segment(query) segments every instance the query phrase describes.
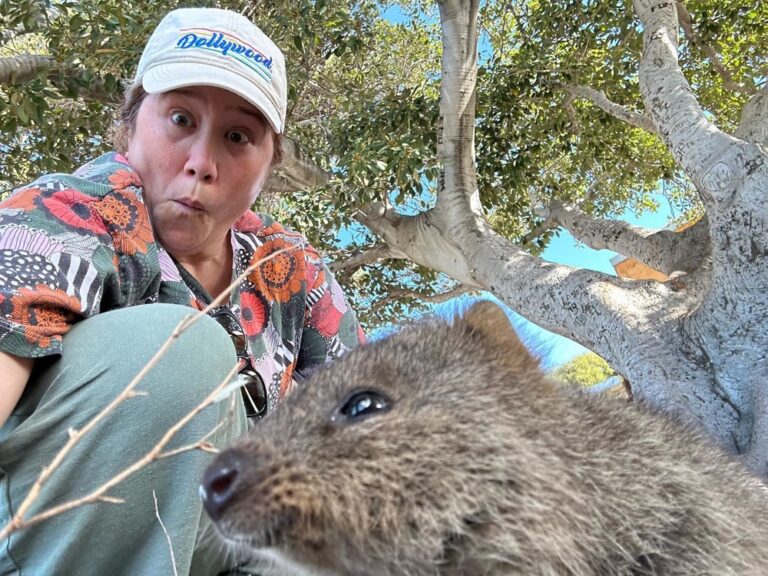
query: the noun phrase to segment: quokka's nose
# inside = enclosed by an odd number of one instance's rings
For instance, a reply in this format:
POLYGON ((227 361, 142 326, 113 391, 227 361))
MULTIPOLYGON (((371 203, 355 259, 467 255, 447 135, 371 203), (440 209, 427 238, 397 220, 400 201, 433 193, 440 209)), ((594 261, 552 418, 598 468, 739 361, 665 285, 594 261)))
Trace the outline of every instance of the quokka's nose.
POLYGON ((234 499, 241 481, 243 466, 243 459, 240 453, 229 449, 218 456, 205 472, 200 488, 200 495, 204 506, 210 517, 214 520, 219 519, 225 509, 234 499))

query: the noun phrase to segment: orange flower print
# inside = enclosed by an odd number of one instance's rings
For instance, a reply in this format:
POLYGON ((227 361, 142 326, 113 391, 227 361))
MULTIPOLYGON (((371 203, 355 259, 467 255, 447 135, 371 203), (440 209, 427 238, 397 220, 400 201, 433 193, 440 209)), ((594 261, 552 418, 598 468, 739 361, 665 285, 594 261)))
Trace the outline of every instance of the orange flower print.
POLYGON ((94 209, 98 200, 74 189, 57 190, 49 195, 42 195, 39 201, 48 212, 60 221, 74 228, 85 230, 98 234, 104 234, 106 230, 105 225, 98 213, 94 209))
POLYGON ((62 335, 67 332, 81 311, 82 307, 80 300, 59 289, 53 289, 45 285, 39 284, 35 289, 21 288, 11 299, 12 310, 9 316, 10 321, 23 326, 25 338, 30 342, 38 344, 41 348, 49 348, 52 339, 60 340, 62 335))
POLYGON ((269 236, 269 235, 281 233, 285 232, 284 228, 281 224, 277 222, 273 222, 273 223, 262 230, 262 234, 265 236, 269 236))
POLYGON ((137 201, 133 195, 116 192, 105 197, 94 207, 103 219, 115 243, 116 251, 131 256, 138 253, 147 254, 148 244, 154 242, 154 239, 146 208, 143 204, 137 201))
POLYGON ((268 299, 273 299, 279 302, 288 302, 291 297, 302 289, 302 280, 305 276, 305 265, 301 248, 279 238, 267 242, 258 248, 251 261, 251 265, 281 250, 286 250, 260 264, 249 277, 250 281, 266 295, 268 299))
POLYGON ((109 181, 113 189, 120 191, 130 186, 142 186, 141 181, 137 173, 124 169, 119 169, 109 176, 109 181))
POLYGON ((34 187, 18 191, 0 204, 4 208, 12 208, 27 211, 37 208, 34 202, 41 192, 40 188, 34 187))

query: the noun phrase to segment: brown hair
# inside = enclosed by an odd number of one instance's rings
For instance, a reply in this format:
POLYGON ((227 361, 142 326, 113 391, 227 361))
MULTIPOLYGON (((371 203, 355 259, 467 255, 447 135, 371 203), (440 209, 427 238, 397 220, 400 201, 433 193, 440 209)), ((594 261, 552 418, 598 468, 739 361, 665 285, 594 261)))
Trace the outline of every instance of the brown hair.
MULTIPOLYGON (((139 110, 147 94, 142 85, 137 85, 131 85, 126 89, 123 100, 117 111, 116 124, 111 133, 111 140, 116 150, 121 153, 126 153, 130 137, 135 129, 139 110)), ((271 164, 273 168, 283 160, 284 153, 282 135, 273 130, 273 156, 271 164)))

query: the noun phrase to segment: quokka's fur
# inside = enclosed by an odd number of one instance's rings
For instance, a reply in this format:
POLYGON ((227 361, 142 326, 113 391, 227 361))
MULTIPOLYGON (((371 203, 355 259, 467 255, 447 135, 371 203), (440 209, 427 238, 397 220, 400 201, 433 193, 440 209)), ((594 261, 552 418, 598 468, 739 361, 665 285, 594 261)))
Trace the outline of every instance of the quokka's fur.
POLYGON ((275 574, 528 576, 647 575, 765 576, 768 572, 768 500, 762 484, 705 439, 667 419, 617 400, 582 394, 548 382, 497 306, 484 302, 450 325, 444 322, 425 323, 355 351, 321 369, 279 408, 215 461, 205 477, 206 504, 221 534, 235 547, 273 561, 275 574), (365 409, 365 398, 376 400, 376 394, 387 400, 384 407, 365 409), (350 417, 350 407, 361 408, 362 416, 350 417))

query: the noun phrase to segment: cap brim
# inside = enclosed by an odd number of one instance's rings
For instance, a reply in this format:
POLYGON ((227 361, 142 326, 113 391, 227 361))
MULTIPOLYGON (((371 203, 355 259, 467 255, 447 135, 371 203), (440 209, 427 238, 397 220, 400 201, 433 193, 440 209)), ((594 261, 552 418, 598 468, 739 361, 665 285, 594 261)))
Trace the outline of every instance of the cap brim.
POLYGON ((151 67, 146 71, 141 80, 143 88, 147 93, 154 94, 191 86, 211 86, 221 88, 237 94, 255 106, 266 118, 277 133, 282 133, 283 129, 279 114, 276 107, 263 92, 254 87, 253 81, 244 78, 240 75, 226 68, 197 63, 167 63, 151 67))

